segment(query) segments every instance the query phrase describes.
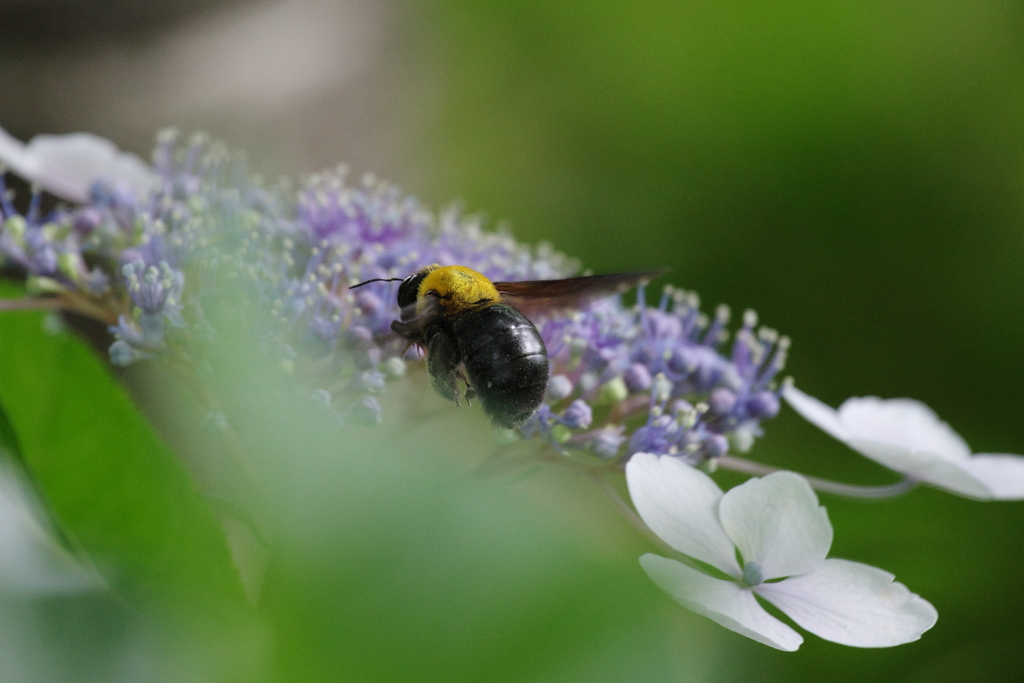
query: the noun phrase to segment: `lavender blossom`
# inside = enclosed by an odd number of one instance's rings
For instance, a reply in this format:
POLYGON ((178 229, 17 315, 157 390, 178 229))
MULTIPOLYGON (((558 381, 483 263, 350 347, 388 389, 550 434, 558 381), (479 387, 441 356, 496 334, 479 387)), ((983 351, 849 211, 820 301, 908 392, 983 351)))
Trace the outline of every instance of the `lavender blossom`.
MULTIPOLYGON (((405 361, 423 356, 390 333, 390 322, 399 317, 396 283, 381 283, 350 292, 350 284, 373 278, 403 278, 424 264, 465 265, 494 280, 550 279, 574 275, 580 266, 545 243, 534 249, 518 243, 507 233, 485 231, 479 219, 451 208, 436 215, 394 186, 369 175, 352 184, 344 167, 312 176, 292 196, 282 187, 264 187, 238 160, 200 135, 183 144, 172 130, 161 134, 151 170, 154 190, 141 194, 121 182, 94 182, 86 206, 40 217, 37 192, 23 215, 4 194, 0 252, 9 264, 24 271, 38 294, 60 292, 71 301, 103 310, 115 340, 110 349, 111 362, 122 365, 169 352, 196 359, 216 335, 204 313, 221 282, 240 279, 247 283, 253 310, 268 312, 267 322, 257 316, 267 355, 286 371, 294 371, 299 355, 334 358, 335 380, 327 402, 336 413, 367 423, 379 423, 382 409, 374 396, 386 391, 388 379, 403 375, 405 361)), ((523 436, 539 435, 562 451, 582 448, 603 459, 643 452, 675 455, 695 464, 749 448, 763 421, 778 413, 780 388, 774 377, 783 368, 789 340, 758 324, 749 310, 729 347, 729 308, 719 307, 712 318, 702 314, 696 295, 666 286, 657 307, 646 306, 642 287, 632 307, 613 297, 570 315, 535 320, 548 348, 552 375, 546 402, 520 431, 523 436)))

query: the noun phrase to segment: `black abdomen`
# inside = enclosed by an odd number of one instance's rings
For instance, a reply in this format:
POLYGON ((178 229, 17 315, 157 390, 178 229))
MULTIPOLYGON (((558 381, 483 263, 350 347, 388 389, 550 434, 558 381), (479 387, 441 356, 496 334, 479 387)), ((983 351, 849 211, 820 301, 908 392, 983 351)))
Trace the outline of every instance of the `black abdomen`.
POLYGON ((518 427, 530 417, 542 403, 547 387, 549 370, 546 349, 539 333, 530 320, 517 310, 504 304, 496 304, 455 317, 452 326, 453 335, 458 342, 469 380, 481 401, 484 410, 496 424, 509 428, 518 427))

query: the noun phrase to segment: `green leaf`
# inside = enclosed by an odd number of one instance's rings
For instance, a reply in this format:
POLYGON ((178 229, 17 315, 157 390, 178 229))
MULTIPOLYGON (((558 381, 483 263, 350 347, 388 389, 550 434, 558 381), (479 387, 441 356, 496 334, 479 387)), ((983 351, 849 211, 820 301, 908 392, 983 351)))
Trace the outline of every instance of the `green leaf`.
POLYGON ((17 435, 4 407, 0 401, 0 452, 4 452, 8 458, 9 457, 23 464, 23 459, 17 435))
POLYGON ((178 598, 185 595, 205 599, 219 595, 232 601, 241 600, 241 588, 219 523, 206 502, 197 494, 193 481, 175 455, 160 440, 100 360, 78 337, 68 334, 48 335, 42 329, 42 314, 34 312, 6 312, 0 315, 0 398, 10 423, 0 427, 0 436, 6 444, 16 433, 25 467, 34 478, 61 526, 107 575, 113 586, 128 595, 178 598))

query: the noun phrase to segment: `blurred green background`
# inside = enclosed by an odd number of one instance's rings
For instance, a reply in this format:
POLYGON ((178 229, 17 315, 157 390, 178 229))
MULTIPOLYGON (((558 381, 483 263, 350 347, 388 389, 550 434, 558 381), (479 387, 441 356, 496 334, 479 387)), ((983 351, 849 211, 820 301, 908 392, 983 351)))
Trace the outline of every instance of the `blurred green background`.
MULTIPOLYGON (((835 406, 850 395, 910 396, 927 402, 980 452, 1024 452, 1024 362, 1024 5, 993 0, 918 3, 456 2, 169 2, 160 11, 124 0, 113 6, 25 1, 0 5, 0 70, 8 94, 0 105, 0 124, 24 139, 36 133, 89 129, 143 154, 160 125, 204 130, 248 152, 266 174, 307 172, 341 161, 391 178, 435 207, 460 196, 468 208, 511 223, 519 240, 551 242, 600 272, 671 266, 671 283, 699 292, 708 308, 719 302, 757 310, 762 320, 795 340, 788 369, 803 389, 835 406), (248 49, 280 56, 280 67, 244 59, 248 49)), ((458 520, 476 519, 481 527, 453 544, 479 567, 503 567, 509 576, 557 576, 522 589, 536 598, 536 613, 508 625, 505 604, 480 598, 467 615, 432 621, 457 590, 442 586, 419 602, 318 600, 343 594, 328 565, 310 572, 284 567, 263 622, 281 657, 278 679, 388 679, 541 680, 1019 680, 1024 669, 1024 588, 1013 578, 1024 551, 1024 504, 970 502, 924 489, 883 505, 823 498, 837 531, 833 554, 884 567, 939 608, 939 624, 918 643, 881 651, 847 649, 809 636, 798 654, 776 653, 690 615, 655 593, 634 562, 644 547, 584 484, 547 470, 525 478, 526 500, 506 492, 458 520), (393 647, 434 654, 398 668, 382 654, 380 670, 349 671, 343 653, 363 638, 386 652, 388 615, 403 611, 393 647), (505 534, 528 528, 514 542, 540 549, 530 562, 512 566, 473 539, 505 534), (368 634, 339 627, 346 609, 377 616, 368 634), (465 645, 474 620, 494 624, 493 640, 465 645), (546 500, 542 515, 527 500, 546 500)), ((888 483, 887 475, 784 411, 751 453, 758 460, 861 483, 888 483)), ((340 541, 318 557, 344 556, 340 541)), ((468 491, 458 504, 472 506, 481 494, 468 491)), ((438 562, 428 546, 413 557, 438 562)))
MULTIPOLYGON (((804 389, 835 406, 849 395, 910 396, 927 402, 980 452, 1022 452, 1024 381, 1024 9, 1019 3, 577 2, 438 3, 422 11, 432 69, 441 84, 440 116, 421 146, 432 196, 460 195, 498 217, 510 217, 523 240, 550 239, 600 272, 669 264, 673 283, 698 291, 706 302, 755 308, 764 322, 794 337, 789 371, 804 389)), ((825 500, 837 532, 833 553, 882 566, 938 606, 940 623, 917 644, 878 652, 846 649, 810 638, 795 657, 738 648, 761 678, 779 680, 1020 680, 1024 662, 1020 649, 1024 591, 1005 581, 1024 552, 1024 509, 1018 504, 973 504, 923 489, 887 505, 825 500)), ((758 459, 864 482, 884 482, 882 475, 788 412, 772 423, 752 454, 758 459)))

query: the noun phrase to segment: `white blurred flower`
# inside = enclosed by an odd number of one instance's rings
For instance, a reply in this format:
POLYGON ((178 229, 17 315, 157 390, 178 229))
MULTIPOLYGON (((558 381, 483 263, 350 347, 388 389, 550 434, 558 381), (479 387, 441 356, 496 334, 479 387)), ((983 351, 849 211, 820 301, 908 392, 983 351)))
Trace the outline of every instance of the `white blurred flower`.
POLYGON ((9 467, 0 465, 0 596, 15 597, 30 597, 46 594, 78 592, 102 588, 102 583, 96 574, 81 565, 56 542, 49 531, 38 503, 18 476, 9 467))
POLYGON ((156 176, 149 166, 135 155, 121 152, 110 140, 88 133, 75 133, 63 135, 36 135, 25 145, 0 127, 0 165, 6 165, 18 175, 52 194, 67 200, 84 203, 88 201, 91 188, 96 181, 105 181, 123 189, 127 189, 142 197, 155 187, 156 176))
POLYGON ((626 466, 626 477, 633 503, 645 523, 673 549, 722 571, 730 579, 717 578, 675 560, 648 553, 639 560, 650 578, 679 603, 729 629, 780 650, 795 651, 804 640, 800 634, 771 615, 756 601, 755 594, 775 605, 801 627, 827 640, 857 647, 889 647, 916 640, 938 620, 935 608, 882 570, 856 562, 826 558, 832 539, 832 528, 810 485, 796 474, 784 472, 750 480, 724 494, 709 476, 673 457, 637 453, 626 466))
POLYGON ((918 480, 967 497, 984 500, 999 499, 1003 500, 1024 499, 1024 457, 1007 454, 973 454, 968 445, 953 429, 924 404, 910 399, 881 399, 874 397, 856 397, 848 399, 836 410, 790 385, 782 393, 789 404, 806 419, 855 450, 883 465, 918 480))

